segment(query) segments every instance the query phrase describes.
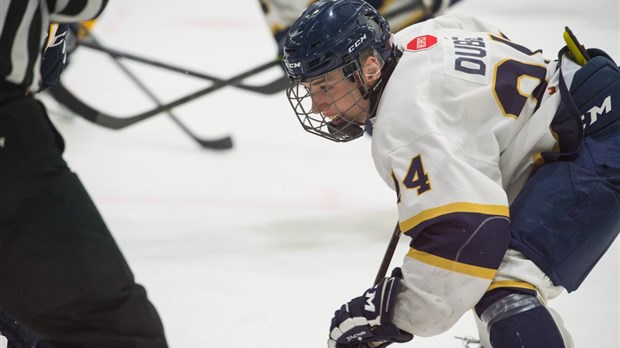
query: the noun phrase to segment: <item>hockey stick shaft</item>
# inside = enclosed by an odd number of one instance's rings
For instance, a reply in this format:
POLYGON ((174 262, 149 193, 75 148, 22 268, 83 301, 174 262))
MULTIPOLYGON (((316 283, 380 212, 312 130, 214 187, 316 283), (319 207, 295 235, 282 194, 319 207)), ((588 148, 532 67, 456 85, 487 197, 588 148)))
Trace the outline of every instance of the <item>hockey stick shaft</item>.
MULTIPOLYGON (((114 49, 104 46, 95 41, 86 40, 79 40, 79 45, 95 50, 103 52, 115 57, 122 58, 165 69, 183 74, 188 76, 200 78, 215 82, 224 82, 226 80, 210 75, 194 71, 163 62, 114 49)), ((417 22, 430 15, 421 1, 418 1, 385 13, 384 17, 389 21, 394 18, 401 15, 414 12, 414 15, 410 15, 410 19, 411 23, 417 22)), ((258 86, 245 85, 239 81, 235 83, 231 83, 232 86, 242 89, 262 94, 274 94, 283 91, 288 85, 288 76, 284 76, 264 85, 258 86)), ((90 30, 84 26, 80 28, 91 35, 90 30)))
POLYGON ((280 63, 275 60, 263 64, 233 77, 200 90, 186 96, 161 105, 142 113, 127 117, 120 117, 107 114, 93 108, 83 102, 65 88, 62 83, 50 89, 51 95, 73 112, 78 114, 90 121, 97 124, 110 129, 121 129, 127 127, 173 108, 191 101, 237 82, 268 69, 280 63))
MULTIPOLYGON (((170 110, 165 111, 170 117, 182 130, 202 147, 217 150, 228 149, 232 148, 232 140, 230 136, 227 136, 220 139, 209 140, 199 138, 170 110)), ((161 102, 149 88, 119 60, 119 58, 111 54, 110 56, 117 66, 120 69, 158 106, 161 106, 161 102)), ((98 44, 97 39, 90 33, 90 38, 94 43, 98 44)))
POLYGON ((388 270, 400 237, 401 232, 398 222, 395 227, 391 237, 379 269, 376 276, 373 284, 379 283, 386 275, 388 270))
MULTIPOLYGON (((176 72, 188 76, 205 79, 217 83, 227 82, 227 80, 210 75, 194 71, 151 59, 142 57, 129 53, 105 47, 95 41, 89 40, 80 40, 78 45, 102 52, 114 57, 127 59, 176 72)), ((259 86, 253 86, 242 84, 239 80, 228 84, 230 85, 245 90, 262 94, 274 94, 283 91, 288 85, 288 78, 284 76, 266 84, 259 86)))

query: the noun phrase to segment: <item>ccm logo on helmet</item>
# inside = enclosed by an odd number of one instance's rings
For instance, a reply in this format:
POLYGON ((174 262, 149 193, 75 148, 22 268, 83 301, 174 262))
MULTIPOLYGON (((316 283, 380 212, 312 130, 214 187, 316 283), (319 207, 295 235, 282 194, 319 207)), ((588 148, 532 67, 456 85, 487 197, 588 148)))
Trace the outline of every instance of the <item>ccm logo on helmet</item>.
POLYGON ((291 69, 300 68, 301 66, 301 62, 298 62, 294 63, 287 63, 285 64, 287 68, 291 69))
POLYGON ((367 39, 367 35, 365 33, 363 36, 356 41, 353 45, 348 48, 348 53, 350 53, 353 51, 359 46, 367 39))

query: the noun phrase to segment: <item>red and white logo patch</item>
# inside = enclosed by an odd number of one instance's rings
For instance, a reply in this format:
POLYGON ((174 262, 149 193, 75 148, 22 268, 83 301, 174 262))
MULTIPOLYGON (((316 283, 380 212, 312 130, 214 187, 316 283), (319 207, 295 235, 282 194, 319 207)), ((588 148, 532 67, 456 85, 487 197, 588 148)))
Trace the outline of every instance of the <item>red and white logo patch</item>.
POLYGON ((429 49, 430 48, 437 44, 438 40, 437 41, 437 37, 430 35, 424 35, 413 38, 407 45, 405 49, 413 51, 429 49))

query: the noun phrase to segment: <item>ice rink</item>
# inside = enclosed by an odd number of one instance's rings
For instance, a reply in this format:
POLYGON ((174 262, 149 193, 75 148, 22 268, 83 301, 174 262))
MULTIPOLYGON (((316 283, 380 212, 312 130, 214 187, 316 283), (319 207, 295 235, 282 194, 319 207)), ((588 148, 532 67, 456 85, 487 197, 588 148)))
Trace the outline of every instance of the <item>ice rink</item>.
MULTIPOLYGON (((303 132, 283 93, 268 95, 227 87, 172 110, 175 115, 200 137, 213 139, 231 134, 235 148, 221 152, 201 149, 164 112, 120 131, 106 129, 71 115, 47 96, 41 96, 50 108, 53 119, 67 143, 65 159, 84 182, 130 264, 138 282, 144 285, 162 318, 171 347, 264 348, 325 348, 329 325, 334 309, 371 286, 396 220, 395 194, 379 179, 370 156, 370 138, 339 145, 303 132)), ((100 42, 109 47, 226 79, 275 58, 276 47, 257 0, 204 1, 112 0, 93 30, 100 42)), ((563 26, 569 26, 585 46, 603 48, 620 63, 620 10, 618 0, 526 0, 504 1, 465 0, 448 11, 477 16, 498 26, 512 40, 532 48, 542 48, 547 58, 555 59, 563 43, 563 26)), ((617 240, 578 292, 564 294, 549 304, 563 316, 578 348, 620 347, 620 248, 617 240)), ((106 55, 81 47, 72 57, 63 82, 81 98, 107 113, 126 117, 155 106, 106 55)), ((208 81, 126 61, 126 65, 163 101, 169 101, 210 85, 208 81)), ((466 315, 452 329, 440 336, 429 338, 416 337, 412 342, 394 347, 437 348, 463 347, 453 336, 477 336, 471 313, 466 315)), ((281 75, 278 67, 245 81, 249 84, 264 84, 281 75)), ((392 265, 400 266, 409 239, 402 238, 392 265)))

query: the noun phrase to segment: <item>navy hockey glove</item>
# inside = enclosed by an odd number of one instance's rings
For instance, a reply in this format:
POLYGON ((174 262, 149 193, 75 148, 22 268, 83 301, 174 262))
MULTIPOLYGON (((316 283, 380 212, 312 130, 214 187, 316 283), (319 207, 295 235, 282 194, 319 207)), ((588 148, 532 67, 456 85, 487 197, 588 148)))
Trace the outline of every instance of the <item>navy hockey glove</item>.
POLYGON ((41 76, 42 80, 40 92, 55 85, 59 82, 61 73, 64 69, 67 62, 67 50, 66 48, 67 36, 72 34, 68 24, 51 24, 43 49, 41 65, 41 76))
POLYGON ((355 298, 336 311, 332 320, 328 348, 381 348, 386 347, 392 343, 399 343, 406 342, 412 339, 413 335, 398 329, 392 322, 396 298, 400 282, 400 277, 390 277, 384 279, 376 285, 365 292, 362 296, 355 298))

